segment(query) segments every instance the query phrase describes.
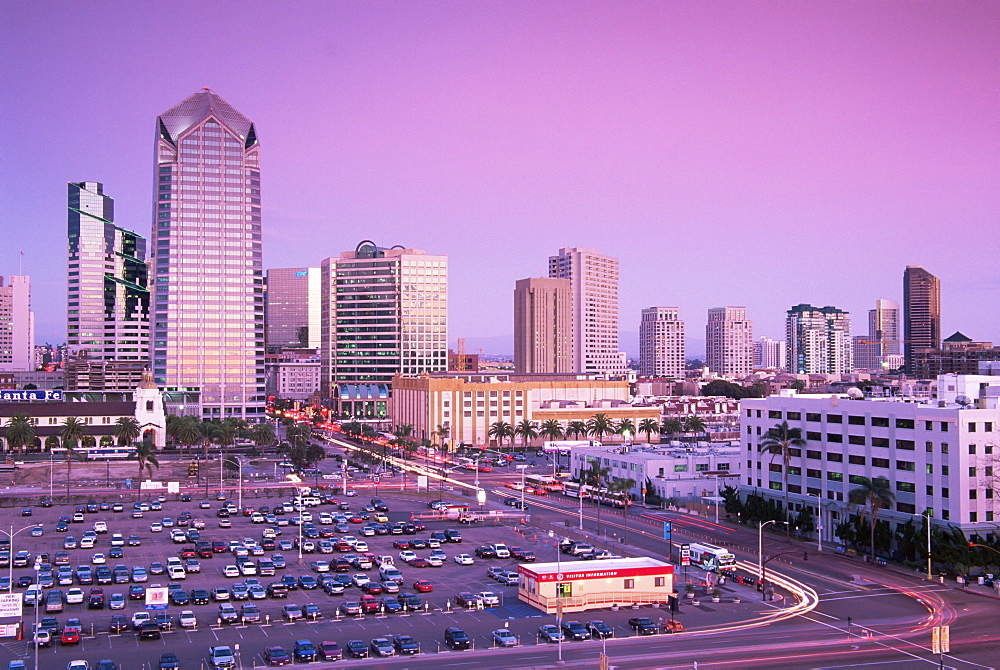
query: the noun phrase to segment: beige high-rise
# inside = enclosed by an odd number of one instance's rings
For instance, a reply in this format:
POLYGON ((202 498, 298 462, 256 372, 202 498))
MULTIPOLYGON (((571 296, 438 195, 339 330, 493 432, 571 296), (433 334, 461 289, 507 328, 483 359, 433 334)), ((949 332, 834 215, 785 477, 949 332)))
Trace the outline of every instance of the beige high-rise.
POLYGON ((720 375, 745 375, 753 372, 753 335, 752 322, 748 319, 746 307, 725 306, 708 310, 708 321, 706 329, 706 364, 713 373, 720 375))
POLYGON ((573 297, 570 279, 553 278, 528 278, 516 281, 514 296, 514 340, 515 370, 520 373, 569 373, 574 371, 573 342, 573 297))
POLYGON ((640 332, 640 374, 649 377, 668 377, 676 379, 684 379, 685 355, 685 324, 679 317, 679 310, 675 307, 657 307, 644 308, 641 313, 640 332))

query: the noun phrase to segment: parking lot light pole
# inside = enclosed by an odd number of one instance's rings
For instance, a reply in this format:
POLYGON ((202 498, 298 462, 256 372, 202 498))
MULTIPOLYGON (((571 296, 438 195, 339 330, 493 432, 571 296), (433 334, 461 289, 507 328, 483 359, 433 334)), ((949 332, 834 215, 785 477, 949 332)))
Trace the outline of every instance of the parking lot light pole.
MULTIPOLYGON (((32 640, 34 648, 34 670, 39 670, 38 655, 38 645, 34 638, 38 631, 39 619, 39 609, 40 605, 38 596, 40 595, 40 591, 36 596, 34 604, 34 627, 32 633, 32 640)), ((38 577, 40 573, 41 565, 36 558, 34 568, 36 575, 35 583, 38 584, 38 577)))
POLYGON ((785 521, 777 520, 771 520, 763 522, 759 525, 759 529, 758 576, 760 581, 762 596, 762 600, 766 598, 766 592, 764 566, 765 562, 763 556, 763 530, 767 525, 775 523, 786 523, 785 521))
POLYGON ((9 550, 10 554, 9 573, 9 579, 10 583, 9 587, 11 593, 14 588, 13 579, 14 554, 15 555, 13 540, 15 536, 24 531, 35 527, 37 524, 25 527, 15 531, 12 523, 9 532, 0 530, 0 535, 6 535, 10 541, 10 546, 9 550))
POLYGON ((520 508, 523 514, 524 506, 525 488, 524 484, 525 470, 528 466, 522 464, 515 467, 520 470, 521 478, 521 488, 520 493, 521 495, 520 508))

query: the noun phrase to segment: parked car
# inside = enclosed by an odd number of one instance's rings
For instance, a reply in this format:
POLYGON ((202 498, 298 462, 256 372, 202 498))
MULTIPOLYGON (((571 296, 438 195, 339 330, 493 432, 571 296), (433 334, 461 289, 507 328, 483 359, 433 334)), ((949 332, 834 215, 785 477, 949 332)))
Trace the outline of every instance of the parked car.
POLYGON ((518 646, 519 642, 517 638, 510 630, 503 628, 492 631, 492 639, 495 646, 506 647, 511 647, 518 646))
POLYGON ((628 625, 639 635, 653 635, 658 632, 656 624, 649 617, 635 617, 628 620, 628 625))
POLYGON ((471 648, 471 641, 463 629, 456 627, 447 627, 444 632, 444 640, 447 646, 455 650, 466 650, 471 648))

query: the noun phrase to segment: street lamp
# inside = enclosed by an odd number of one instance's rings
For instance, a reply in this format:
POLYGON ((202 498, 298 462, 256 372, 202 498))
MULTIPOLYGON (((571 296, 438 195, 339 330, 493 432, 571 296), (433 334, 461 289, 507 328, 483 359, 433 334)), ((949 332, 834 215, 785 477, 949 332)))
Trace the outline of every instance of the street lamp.
POLYGON ((525 503, 524 502, 525 490, 525 486, 524 481, 525 471, 528 465, 521 464, 521 465, 514 466, 520 471, 521 477, 521 488, 520 492, 521 496, 520 507, 523 513, 525 503))
POLYGON ((15 531, 12 523, 9 532, 0 529, 0 535, 7 536, 10 541, 10 548, 9 550, 11 558, 9 566, 9 574, 10 588, 12 593, 14 588, 13 579, 13 557, 15 554, 13 542, 14 537, 24 531, 34 528, 37 524, 25 527, 15 531))
MULTIPOLYGON (((561 542, 554 544, 556 550, 557 566, 556 594, 557 608, 556 614, 557 624, 560 634, 558 641, 558 661, 560 665, 563 662, 562 655, 562 618, 561 595, 561 582, 558 577, 561 576, 561 551, 560 546, 561 542)), ((549 536, 554 539, 554 531, 549 530, 549 536)))
POLYGON ((762 600, 766 599, 765 574, 764 570, 765 562, 763 556, 763 530, 767 525, 775 523, 787 523, 786 521, 776 520, 771 520, 763 522, 759 526, 759 551, 758 553, 759 559, 758 563, 760 584, 761 584, 762 600))
POLYGON ((813 494, 817 499, 817 552, 822 554, 822 533, 824 525, 823 520, 822 499, 821 494, 813 494))
MULTIPOLYGON (((38 644, 35 638, 37 634, 39 623, 39 614, 40 602, 39 602, 41 591, 39 590, 36 594, 34 605, 34 625, 32 633, 32 640, 34 644, 34 670, 38 670, 39 666, 38 661, 38 644)), ((36 557, 34 568, 36 575, 35 583, 38 584, 38 577, 40 573, 41 565, 36 557)))
POLYGON ((927 559, 926 576, 927 580, 932 580, 931 537, 931 525, 930 520, 934 510, 928 507, 923 514, 927 528, 926 549, 927 559))

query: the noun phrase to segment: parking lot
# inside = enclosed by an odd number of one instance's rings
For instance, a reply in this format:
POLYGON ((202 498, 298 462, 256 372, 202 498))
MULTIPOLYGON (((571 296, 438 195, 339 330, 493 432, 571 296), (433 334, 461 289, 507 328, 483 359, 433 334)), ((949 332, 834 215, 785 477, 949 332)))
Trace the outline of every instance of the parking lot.
MULTIPOLYGON (((164 501, 160 510, 142 511, 142 518, 132 518, 134 498, 121 499, 122 511, 113 511, 111 498, 107 509, 81 513, 83 521, 69 521, 64 531, 55 531, 60 517, 76 515, 75 506, 33 507, 30 516, 18 517, 19 510, 3 510, 16 529, 39 524, 44 532, 39 538, 26 531, 15 535, 12 550, 48 555, 49 563, 67 558, 74 573, 72 585, 55 583, 41 589, 44 594, 76 588, 83 590, 82 603, 63 604, 61 613, 46 613, 44 603, 38 617, 56 616, 55 638, 50 646, 40 648, 40 667, 62 667, 71 659, 113 660, 123 668, 158 667, 161 653, 176 652, 183 667, 207 667, 210 646, 238 644, 241 664, 264 664, 267 649, 278 645, 290 653, 295 640, 333 641, 343 648, 353 639, 368 644, 374 639, 411 636, 422 654, 447 650, 443 633, 449 626, 463 629, 476 649, 496 646, 493 631, 507 628, 521 644, 539 644, 538 628, 555 620, 517 600, 516 586, 502 584, 487 573, 516 572, 517 558, 480 558, 475 549, 498 542, 534 551, 539 561, 555 561, 556 549, 533 536, 523 537, 508 526, 461 525, 445 521, 427 521, 425 529, 404 528, 402 533, 373 534, 364 528, 385 517, 384 527, 409 523, 413 513, 426 512, 433 493, 381 495, 390 510, 380 518, 368 498, 354 497, 305 509, 313 518, 300 525, 307 533, 331 536, 306 539, 316 550, 299 554, 297 512, 286 512, 257 524, 241 510, 225 519, 218 516, 223 500, 164 501), (407 592, 410 606, 388 608, 382 601, 386 592, 369 595, 369 613, 351 614, 366 594, 357 586, 365 580, 380 581, 378 563, 364 569, 363 556, 392 556, 394 567, 402 573, 400 594, 387 594, 399 602, 407 592), (171 585, 184 591, 189 604, 169 604, 160 623, 141 637, 132 626, 133 614, 146 612, 144 599, 131 597, 128 590, 171 585), (171 580, 167 573, 152 574, 177 559, 185 566, 182 550, 195 550, 193 541, 173 542, 169 533, 187 531, 204 522, 197 541, 220 544, 224 550, 197 558, 199 570, 171 580), (447 529, 460 531, 462 542, 440 541, 441 565, 425 564, 434 547, 402 548, 404 541, 425 540, 447 529), (79 567, 90 566, 92 575, 100 567, 124 566, 128 582, 80 584, 79 567), (273 575, 239 574, 238 557, 256 563, 287 563, 273 575), (59 643, 59 634, 71 618, 79 619, 82 630, 79 642, 59 643), (94 548, 78 548, 84 533, 103 521, 108 531, 97 534, 94 548), (342 588, 311 588, 315 580, 338 578, 350 583, 342 588), (92 588, 103 589, 103 603, 93 610, 87 605, 92 588), (336 573, 336 560, 354 556, 362 563, 336 573), (118 534, 124 542, 121 558, 111 558, 112 540, 118 534), (240 615, 248 605, 256 606, 258 620, 246 622, 240 615), (186 611, 194 614, 195 626, 182 628, 179 618, 186 611), (275 548, 261 549, 265 529, 274 536, 275 548), (198 605, 190 601, 196 590, 207 592, 207 602, 198 605), (112 615, 124 616, 125 630, 112 630, 112 615), (329 553, 320 552, 319 542, 342 542, 329 553), (264 590, 263 598, 249 593, 255 579, 264 590), (312 562, 327 561, 330 572, 317 572, 312 562), (280 587, 269 586, 283 580, 292 587, 283 598, 280 587), (471 555, 471 564, 459 564, 454 557, 462 553, 471 555), (456 604, 456 594, 472 594, 467 604, 456 604), (76 539, 77 548, 65 549, 67 535, 76 539), (407 550, 425 561, 399 558, 407 550), (123 608, 112 611, 107 608, 113 597, 123 608), (106 563, 94 565, 94 554, 102 554, 106 563), (181 516, 191 516, 184 527, 177 526, 181 516), (234 617, 231 623, 220 622, 220 614, 234 617), (153 533, 151 524, 159 524, 163 529, 153 533)), ((628 612, 600 611, 565 617, 582 621, 605 619, 617 637, 634 634, 627 624, 628 612)), ((8 659, 32 656, 30 642, 34 613, 30 606, 24 607, 25 640, 3 644, 8 659)), ((272 509, 288 498, 244 498, 244 507, 272 509)), ((14 581, 36 577, 31 563, 11 569, 14 581)), ((649 610, 655 620, 666 611, 649 610)))

